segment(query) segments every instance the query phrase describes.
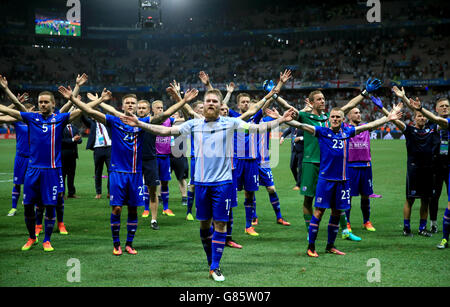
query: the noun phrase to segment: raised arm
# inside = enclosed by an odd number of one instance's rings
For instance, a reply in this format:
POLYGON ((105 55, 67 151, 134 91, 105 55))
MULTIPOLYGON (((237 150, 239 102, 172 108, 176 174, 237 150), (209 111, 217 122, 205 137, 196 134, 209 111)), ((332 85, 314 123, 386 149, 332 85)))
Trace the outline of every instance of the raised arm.
MULTIPOLYGON (((97 106, 106 101, 110 100, 112 97, 112 93, 105 88, 102 92, 101 97, 97 99, 86 104, 86 106, 94 110, 97 106)), ((81 116, 82 112, 82 110, 80 109, 76 109, 71 111, 70 112, 71 115, 69 119, 70 122, 75 120, 76 119, 81 116)), ((81 101, 81 96, 78 95, 77 100, 81 101)), ((72 93, 72 97, 74 97, 73 95, 72 93)))
MULTIPOLYGON (((176 80, 173 80, 173 83, 170 83, 170 87, 174 90, 168 92, 175 101, 178 101, 182 99, 181 96, 181 88, 179 82, 178 84, 176 80)), ((203 116, 195 112, 189 104, 184 104, 181 109, 185 118, 203 118, 203 116)))
POLYGON ((399 105, 394 106, 394 107, 390 113, 386 116, 377 120, 371 122, 365 125, 359 126, 358 125, 355 129, 357 134, 364 132, 364 131, 374 129, 388 122, 389 121, 395 121, 401 118, 402 116, 401 108, 403 107, 402 103, 397 104, 399 105))
MULTIPOLYGON (((106 123, 106 116, 102 113, 92 108, 93 104, 89 105, 82 102, 78 97, 74 97, 70 88, 66 88, 62 86, 61 85, 58 89, 58 90, 63 97, 67 99, 70 99, 79 109, 72 112, 70 117, 71 119, 74 112, 79 113, 78 116, 81 114, 81 111, 85 113, 89 116, 104 124, 106 123)), ((104 99, 100 96, 99 101, 93 101, 96 103, 100 103, 104 99)))
POLYGON ((10 108, 0 104, 0 112, 6 115, 8 115, 16 119, 17 120, 21 121, 23 120, 21 114, 20 116, 20 111, 18 111, 14 109, 10 108))
MULTIPOLYGON (((288 110, 282 116, 272 121, 259 123, 260 124, 249 124, 244 122, 242 122, 246 124, 245 127, 246 129, 256 131, 256 130, 263 131, 268 131, 282 124, 293 120, 295 112, 296 111, 292 108, 288 110)), ((267 109, 269 115, 272 110, 267 109)))
POLYGON ((291 71, 289 70, 285 70, 284 72, 280 73, 280 77, 279 82, 278 82, 276 87, 270 88, 265 90, 270 90, 263 99, 262 99, 257 103, 250 107, 246 112, 242 114, 239 118, 245 121, 246 120, 258 112, 266 103, 273 95, 278 94, 283 86, 291 76, 291 71))
POLYGON ((313 135, 315 134, 315 127, 311 125, 301 123, 295 120, 291 120, 293 121, 286 122, 286 124, 292 127, 300 129, 309 133, 313 135))
POLYGON ((350 100, 347 104, 342 107, 341 108, 341 109, 345 114, 358 105, 364 98, 368 98, 370 93, 371 93, 377 90, 381 85, 381 81, 378 79, 373 79, 369 78, 366 83, 366 86, 364 90, 357 96, 350 100))
POLYGON ((214 89, 210 82, 209 75, 204 72, 205 71, 200 71, 199 73, 199 77, 202 83, 206 86, 207 90, 211 90, 214 89))
POLYGON ((138 127, 147 131, 153 134, 163 136, 176 136, 180 135, 180 133, 179 126, 166 127, 166 126, 151 124, 140 121, 137 117, 133 115, 134 116, 123 116, 119 118, 126 124, 133 127, 138 127))
MULTIPOLYGON (((370 96, 370 97, 372 101, 385 116, 387 116, 389 115, 389 111, 384 107, 380 98, 374 96, 370 96)), ((399 130, 400 129, 402 132, 406 128, 406 124, 403 122, 399 120, 395 120, 393 121, 399 130)))
MULTIPOLYGON (((102 101, 99 105, 102 109, 108 113, 112 114, 113 116, 120 117, 124 115, 125 114, 117 110, 112 106, 103 102, 102 101)), ((93 95, 92 93, 88 93, 87 95, 88 99, 92 101, 96 101, 99 97, 98 98, 98 94, 93 95)))
MULTIPOLYGON (((79 92, 82 85, 87 82, 88 76, 84 73, 80 76, 79 74, 77 75, 75 88, 73 90, 73 95, 76 97, 78 97, 79 92)), ((60 112, 63 113, 68 112, 72 106, 72 101, 68 100, 66 104, 63 105, 63 107, 61 107, 60 112)))
POLYGON ((0 87, 2 87, 5 91, 10 100, 12 101, 15 107, 18 111, 27 112, 27 110, 23 104, 19 101, 19 98, 14 95, 11 91, 8 86, 7 78, 1 75, 0 76, 0 87))
POLYGON ((230 83, 226 85, 227 93, 224 99, 223 98, 223 102, 224 104, 228 104, 228 103, 235 88, 235 86, 234 82, 230 82, 230 83))
POLYGON ((198 90, 196 89, 191 89, 186 92, 184 97, 183 99, 178 95, 177 94, 173 88, 174 87, 168 87, 166 90, 177 102, 162 113, 151 118, 151 123, 154 124, 160 124, 162 123, 173 114, 179 110, 181 108, 188 102, 193 100, 198 94, 198 90))
POLYGON ((410 105, 414 110, 422 113, 425 117, 439 125, 444 129, 448 129, 448 123, 447 119, 436 115, 433 113, 423 108, 420 101, 418 97, 417 96, 415 101, 411 98, 409 99, 410 105))
POLYGON ((18 121, 17 119, 11 116, 7 115, 2 115, 4 116, 0 116, 0 124, 10 124, 14 123, 18 121))

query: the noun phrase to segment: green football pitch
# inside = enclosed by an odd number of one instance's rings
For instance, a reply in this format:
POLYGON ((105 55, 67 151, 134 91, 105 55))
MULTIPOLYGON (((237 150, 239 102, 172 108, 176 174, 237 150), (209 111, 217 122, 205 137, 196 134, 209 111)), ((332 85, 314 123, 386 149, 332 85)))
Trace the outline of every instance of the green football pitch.
MULTIPOLYGON (((353 232, 362 237, 361 243, 342 240, 339 233, 336 244, 339 249, 346 252, 344 257, 324 253, 327 238, 328 210, 322 220, 316 245, 320 257, 313 259, 306 256, 307 235, 302 215, 302 198, 297 191, 292 191, 293 179, 289 168, 290 146, 288 142, 281 146, 279 164, 273 171, 283 216, 291 223, 290 227, 278 225, 266 191, 263 187, 256 193, 259 237, 250 237, 244 233, 244 220, 243 193, 239 192, 239 205, 234 211, 233 239, 244 246, 242 250, 226 248, 220 265, 227 281, 219 285, 208 278, 208 268, 205 255, 200 241, 198 221, 185 221, 186 207, 181 205, 181 198, 176 179, 170 183, 170 208, 176 213, 175 217, 162 216, 160 208, 158 221, 161 229, 157 231, 150 229, 150 220, 139 217, 139 225, 134 243, 139 255, 113 256, 110 223, 110 208, 107 199, 94 200, 93 161, 92 152, 84 150, 86 138, 79 147, 80 158, 78 162, 75 182, 79 199, 66 199, 64 221, 70 234, 64 236, 55 231, 51 239, 55 252, 45 254, 40 243, 27 252, 21 251, 21 246, 26 242, 27 234, 21 204, 15 217, 6 217, 11 205, 12 176, 15 147, 15 140, 0 140, 0 287, 14 286, 103 287, 115 286, 176 287, 343 287, 351 286, 362 287, 435 287, 450 286, 450 249, 439 250, 435 247, 441 240, 442 218, 447 202, 446 192, 442 194, 439 207, 438 220, 440 232, 429 238, 417 236, 407 238, 402 236, 403 218, 402 211, 405 195, 406 153, 404 140, 372 141, 372 149, 374 180, 374 193, 383 195, 381 199, 371 199, 371 217, 377 232, 362 231, 362 216, 359 207, 359 197, 353 199, 353 207, 351 219, 353 232), (79 263, 79 275, 72 275, 73 261, 79 263), (80 282, 71 282, 70 276, 80 276, 80 282)), ((413 207, 411 226, 416 235, 419 219, 419 201, 413 207)), ((121 241, 126 242, 126 207, 122 214, 121 241)))
MULTIPOLYGON (((55 32, 54 30, 47 28, 43 26, 36 25, 35 28, 35 32, 36 34, 47 35, 58 35, 58 32, 55 32)), ((75 35, 76 37, 80 37, 81 35, 81 26, 79 25, 74 25, 75 29, 75 35)), ((62 28, 59 35, 62 36, 75 36, 72 34, 67 34, 65 29, 63 28, 62 28)))

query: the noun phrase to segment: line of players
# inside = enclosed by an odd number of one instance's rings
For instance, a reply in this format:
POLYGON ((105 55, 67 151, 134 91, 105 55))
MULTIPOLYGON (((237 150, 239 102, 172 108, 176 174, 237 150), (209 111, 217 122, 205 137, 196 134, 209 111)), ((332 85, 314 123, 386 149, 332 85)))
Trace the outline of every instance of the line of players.
MULTIPOLYGON (((113 209, 111 216, 111 227, 113 236, 114 248, 113 253, 117 255, 121 254, 119 235, 120 223, 120 217, 122 204, 128 203, 128 216, 127 227, 128 233, 126 247, 126 251, 131 254, 137 254, 136 250, 132 246, 134 236, 137 226, 137 213, 135 205, 142 205, 141 198, 138 197, 139 193, 133 193, 132 187, 138 187, 143 188, 140 164, 142 157, 139 140, 142 136, 141 130, 137 127, 131 128, 134 123, 130 117, 136 112, 137 99, 123 99, 123 103, 122 108, 125 114, 118 112, 113 108, 109 109, 103 102, 110 98, 110 93, 104 91, 99 99, 93 101, 87 105, 83 104, 72 91, 61 87, 59 91, 65 98, 69 99, 78 106, 79 110, 74 110, 61 119, 57 115, 52 113, 52 102, 54 108, 54 98, 46 93, 39 95, 39 108, 42 114, 36 113, 32 116, 8 109, 2 107, 2 112, 10 115, 16 119, 26 121, 31 128, 37 126, 40 131, 36 132, 36 136, 42 136, 42 132, 48 132, 43 126, 47 127, 49 120, 51 127, 51 135, 49 144, 52 151, 51 159, 42 163, 45 167, 39 168, 39 159, 47 160, 49 158, 39 157, 39 146, 32 146, 33 142, 30 143, 30 148, 32 152, 31 165, 27 170, 38 168, 37 174, 33 177, 47 179, 50 177, 58 178, 52 174, 47 174, 48 170, 45 166, 49 165, 52 170, 57 169, 60 164, 57 150, 58 144, 57 138, 60 129, 58 123, 64 123, 80 115, 81 111, 112 128, 112 139, 118 139, 125 147, 130 146, 129 150, 132 154, 130 161, 125 161, 126 159, 119 149, 115 152, 113 146, 111 165, 111 198, 110 202, 113 209), (105 115, 93 109, 96 105, 100 105, 108 112, 113 115, 105 115), (125 123, 131 124, 130 128, 119 121, 119 117, 125 123), (50 102, 50 107, 45 108, 45 102, 50 102), (33 158, 33 152, 36 157, 36 159, 33 158), (124 117, 124 114, 129 117, 124 117)), ((357 126, 360 122, 360 115, 355 107, 360 102, 372 92, 376 90, 380 85, 378 80, 369 80, 366 85, 366 89, 359 95, 353 99, 345 106, 339 110, 335 110, 328 114, 324 113, 325 105, 325 99, 320 91, 312 92, 309 98, 308 106, 310 110, 305 109, 300 112, 291 108, 285 114, 282 118, 293 118, 293 114, 298 114, 298 120, 304 122, 311 120, 315 120, 319 123, 312 131, 309 125, 296 123, 298 128, 303 129, 309 132, 315 131, 317 136, 318 126, 327 126, 327 122, 330 122, 333 132, 337 132, 341 135, 331 143, 334 149, 344 150, 343 169, 344 177, 339 179, 331 179, 331 181, 335 180, 347 182, 347 176, 345 173, 347 169, 346 162, 347 161, 346 152, 348 145, 346 140, 350 135, 354 137, 355 131, 344 133, 344 138, 340 129, 344 117, 343 113, 350 111, 354 112, 353 122, 357 126)), ((315 257, 319 256, 315 251, 314 243, 323 210, 316 209, 325 201, 330 190, 335 188, 326 189, 324 196, 316 191, 312 192, 317 186, 316 181, 324 180, 329 183, 329 179, 323 177, 323 172, 320 172, 321 168, 325 168, 324 163, 325 159, 328 165, 333 159, 326 159, 322 149, 323 144, 319 141, 320 148, 307 139, 305 133, 305 155, 304 166, 307 166, 306 171, 302 177, 311 182, 302 183, 301 192, 305 195, 304 206, 304 212, 305 222, 308 226, 310 244, 308 250, 308 255, 315 257), (316 208, 313 216, 312 211, 312 199, 316 197, 316 208), (319 148, 319 155, 316 154, 319 148)), ((258 236, 252 225, 255 221, 254 189, 258 187, 257 180, 260 170, 265 169, 257 166, 255 154, 260 151, 257 147, 253 147, 258 143, 252 140, 255 133, 249 133, 248 129, 236 133, 235 142, 241 138, 246 140, 239 144, 245 144, 245 152, 238 155, 238 159, 230 159, 231 163, 234 168, 232 181, 235 186, 231 189, 233 195, 230 199, 231 208, 237 205, 237 200, 236 187, 245 190, 246 233, 253 236, 258 236)), ((259 121, 255 119, 255 114, 260 112, 262 118, 262 111, 257 111, 264 106, 266 109, 273 98, 284 108, 291 107, 282 98, 277 95, 281 87, 290 77, 290 72, 284 72, 280 77, 280 81, 276 88, 274 88, 260 101, 252 106, 249 111, 247 106, 250 97, 243 95, 238 98, 238 107, 241 113, 232 115, 245 119, 254 124, 259 121)), ((364 157, 363 161, 357 160, 353 161, 349 159, 348 162, 361 162, 356 164, 347 170, 357 171, 369 184, 370 190, 366 190, 361 193, 364 197, 361 198, 365 228, 369 230, 374 230, 369 220, 370 212, 370 207, 367 203, 368 195, 372 194, 371 185, 370 152, 370 143, 368 150, 369 155, 367 157, 367 146, 365 146, 365 152, 359 151, 359 158, 364 157)), ((215 227, 211 228, 211 222, 208 227, 201 227, 201 236, 203 244, 207 253, 211 248, 207 242, 211 239, 212 241, 225 243, 227 236, 230 247, 241 247, 231 240, 231 230, 224 239, 214 240, 214 235, 219 228, 223 234, 224 230, 232 228, 232 213, 226 221, 228 227, 221 227, 215 223, 215 227)), ((185 103, 196 97, 197 91, 188 91, 183 99, 180 97, 179 90, 175 84, 168 88, 168 92, 177 102, 170 111, 176 112, 180 107, 188 114, 195 117, 202 117, 202 115, 195 112, 185 103)), ((329 231, 329 240, 326 251, 337 254, 343 254, 334 247, 333 233, 337 233, 334 229, 339 220, 345 221, 345 215, 338 210, 334 210, 330 218, 329 231)), ((284 225, 290 225, 281 216, 279 202, 272 179, 271 173, 266 172, 269 183, 266 187, 272 204, 277 217, 277 222, 284 225)), ((28 193, 25 194, 26 186, 25 184, 24 193, 28 198, 24 198, 24 203, 27 228, 30 233, 30 238, 23 249, 29 249, 33 244, 37 243, 37 239, 33 237, 30 225, 33 219, 31 214, 30 203, 29 199, 32 198, 28 193)), ((52 216, 52 210, 47 210, 53 206, 52 200, 42 198, 47 209, 46 211, 46 237, 44 241, 50 248, 46 248, 45 244, 43 249, 48 251, 52 250, 50 243, 50 238, 51 232, 49 228, 53 228, 51 222, 47 225, 47 220, 54 221, 54 213, 52 216)), ((188 211, 189 209, 189 203, 193 201, 192 187, 196 187, 196 178, 204 176, 204 170, 195 172, 195 166, 199 164, 196 157, 191 160, 191 174, 193 174, 194 182, 191 182, 191 188, 188 194, 188 211)), ((145 117, 140 119, 140 122, 153 123, 160 123, 166 121, 170 112, 164 112, 167 118, 159 117, 145 117)), ((221 280, 223 277, 216 261, 215 265, 211 265, 211 275, 216 280, 221 280)), ((345 195, 339 199, 341 203, 346 203, 349 207, 350 203, 350 189, 345 185, 346 189, 339 188, 339 192, 344 191, 345 195)), ((211 87, 208 76, 204 73, 200 76, 203 82, 206 76, 205 86, 210 87, 209 91, 214 91, 211 87)), ((273 118, 278 118, 279 114, 269 109, 265 112, 273 118)), ((370 142, 368 137, 364 137, 360 142, 353 144, 366 144, 370 142)), ((331 203, 325 204, 324 208, 338 204, 332 203, 340 197, 336 197, 336 199, 330 199, 331 203)), ((228 112, 226 104, 222 104, 220 109, 225 113, 228 112)), ((222 99, 221 92, 214 93, 220 102, 222 99)), ((263 142, 267 137, 267 130, 266 134, 260 133, 264 137, 258 139, 263 142)), ((234 145, 234 157, 236 157, 236 152, 239 147, 234 145)), ((263 154, 259 159, 265 160, 269 157, 263 154)), ((391 114, 391 117, 385 118, 391 120, 398 118, 391 114)), ((347 213, 349 218, 349 208, 344 208, 347 213)), ((363 149, 358 145, 352 149, 363 149)), ((30 191, 32 195, 38 194, 35 191, 30 191)), ((35 139, 31 137, 32 133, 30 128, 30 140, 35 139)), ((366 130, 373 126, 367 126, 363 129, 366 130)), ((203 109, 205 111, 206 94, 203 109)), ((192 142, 195 134, 191 134, 192 142)), ((211 106, 211 112, 216 110, 211 106)), ((195 145, 192 149, 198 150, 195 145)), ((351 191, 360 191, 356 188, 351 191)), ((230 91, 226 96, 231 96, 230 91)), ((260 146, 260 148, 266 148, 266 146, 260 146)), ((200 186, 204 183, 200 180, 200 186)), ((348 229, 346 223, 344 229, 348 229)), ((208 257, 209 262, 213 258, 208 257)), ((324 183, 318 185, 323 187, 324 183)), ((357 130, 364 130, 359 127, 357 130)), ((198 198, 196 204, 199 205, 198 198)), ((48 186, 52 186, 53 182, 48 186)))

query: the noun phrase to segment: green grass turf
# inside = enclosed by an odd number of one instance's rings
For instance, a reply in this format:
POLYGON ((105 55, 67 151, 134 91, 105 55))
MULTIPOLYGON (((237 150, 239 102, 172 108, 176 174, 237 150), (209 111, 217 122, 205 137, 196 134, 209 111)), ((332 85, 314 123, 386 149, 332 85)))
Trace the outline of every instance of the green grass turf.
MULTIPOLYGON (((12 178, 15 144, 13 140, 0 140, 0 286, 174 286, 213 287, 217 286, 238 287, 357 286, 369 287, 390 286, 450 286, 450 249, 438 250, 435 245, 441 240, 441 232, 431 238, 418 237, 406 238, 402 236, 403 218, 402 212, 405 190, 406 157, 404 141, 372 141, 372 149, 375 192, 384 198, 372 200, 372 220, 378 231, 370 233, 361 229, 362 218, 359 206, 359 197, 353 200, 352 224, 354 233, 361 236, 363 240, 358 243, 342 240, 339 235, 335 245, 347 253, 346 257, 324 254, 327 234, 328 210, 322 221, 316 245, 320 256, 316 259, 308 258, 305 254, 307 244, 305 227, 302 215, 302 198, 298 192, 292 191, 293 179, 289 168, 290 146, 288 142, 281 147, 279 165, 273 171, 283 215, 293 226, 287 227, 275 224, 275 216, 264 187, 256 195, 260 225, 255 228, 261 235, 255 238, 244 234, 244 220, 243 193, 239 192, 239 205, 235 210, 234 239, 245 247, 241 250, 226 248, 221 263, 226 281, 219 285, 208 278, 208 269, 204 252, 200 242, 198 222, 185 222, 185 208, 180 203, 181 199, 176 180, 170 183, 170 206, 176 217, 159 216, 160 230, 156 232, 149 227, 150 220, 139 217, 139 225, 134 245, 140 254, 133 256, 125 254, 120 257, 112 256, 112 242, 109 218, 111 209, 106 199, 94 200, 93 163, 92 152, 84 150, 85 140, 79 148, 80 157, 77 168, 76 181, 77 194, 82 198, 66 200, 64 221, 70 234, 65 237, 54 231, 52 243, 56 251, 44 254, 41 242, 25 253, 19 249, 28 239, 23 216, 23 208, 20 204, 18 215, 14 217, 6 217, 10 205, 12 182, 4 182, 12 178), (71 283, 66 280, 70 268, 66 262, 71 258, 77 258, 81 265, 81 283, 71 283), (372 266, 367 265, 370 258, 378 258, 381 270, 381 282, 368 282, 367 275, 372 266)), ((413 207, 412 228, 416 234, 419 218, 419 202, 413 207)), ((438 219, 440 229, 447 198, 444 192, 441 198, 438 219)), ((122 215, 121 240, 125 242, 126 230, 126 207, 122 215)))
MULTIPOLYGON (((35 32, 36 34, 47 35, 57 35, 59 34, 51 29, 43 27, 35 26, 35 32)), ((77 25, 75 25, 75 33, 77 37, 80 37, 81 35, 81 26, 77 25)), ((74 36, 71 34, 66 34, 66 30, 64 28, 60 31, 60 35, 63 36, 74 36)))

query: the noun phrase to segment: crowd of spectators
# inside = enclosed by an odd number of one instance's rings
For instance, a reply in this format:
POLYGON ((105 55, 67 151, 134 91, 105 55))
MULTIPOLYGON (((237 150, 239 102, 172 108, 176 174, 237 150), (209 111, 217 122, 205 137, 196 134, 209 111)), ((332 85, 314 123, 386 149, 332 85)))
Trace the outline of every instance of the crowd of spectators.
POLYGON ((174 79, 189 84, 198 83, 197 73, 202 70, 210 72, 216 83, 260 84, 267 79, 276 78, 278 72, 287 67, 293 70, 295 80, 302 82, 332 81, 355 81, 362 82, 372 75, 384 80, 425 79, 448 78, 448 69, 450 42, 449 36, 435 35, 406 35, 402 37, 386 36, 373 36, 365 41, 354 39, 337 39, 330 36, 317 39, 302 39, 283 44, 266 40, 258 41, 245 41, 235 45, 201 44, 188 44, 179 47, 163 48, 155 45, 145 49, 131 51, 126 48, 117 49, 65 48, 47 48, 47 46, 24 46, 4 45, 0 46, 0 71, 16 84, 30 83, 37 84, 61 84, 73 79, 81 70, 89 75, 91 84, 97 84, 105 86, 150 86, 159 90, 164 88, 174 79))

